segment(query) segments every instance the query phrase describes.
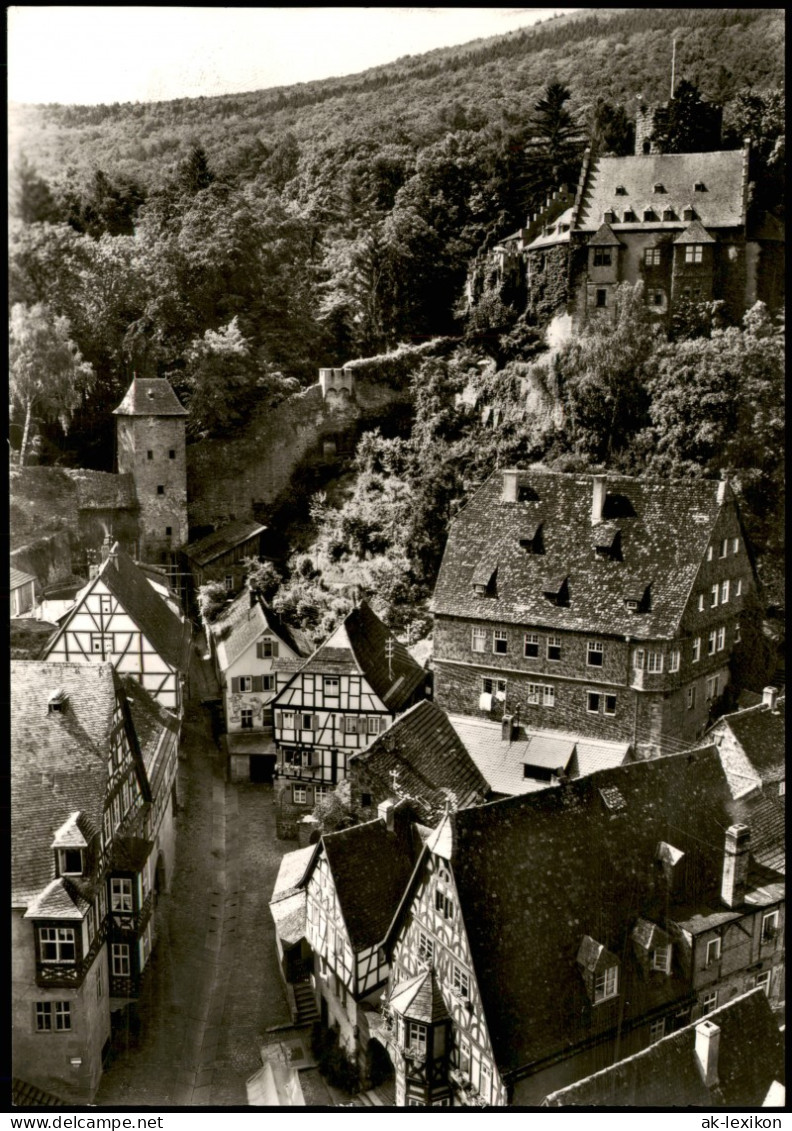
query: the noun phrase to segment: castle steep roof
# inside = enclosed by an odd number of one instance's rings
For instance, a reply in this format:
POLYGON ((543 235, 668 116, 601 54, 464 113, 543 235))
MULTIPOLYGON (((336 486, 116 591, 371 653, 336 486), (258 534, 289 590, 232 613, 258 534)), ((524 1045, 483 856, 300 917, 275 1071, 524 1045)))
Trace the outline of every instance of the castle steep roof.
POLYGON ((139 378, 135 377, 120 404, 113 412, 115 415, 134 416, 185 416, 189 413, 180 403, 168 381, 163 378, 139 378))
POLYGON ((592 161, 578 211, 577 228, 584 231, 597 231, 605 212, 614 211, 620 218, 628 208, 637 216, 628 226, 677 229, 688 226, 682 219, 684 210, 692 205, 705 228, 733 228, 745 224, 744 177, 746 152, 737 150, 682 154, 658 154, 622 157, 599 157, 592 161), (662 212, 670 208, 679 219, 673 221, 661 221, 662 212), (645 210, 652 210, 657 214, 655 219, 645 222, 641 220, 645 210), (696 183, 704 185, 704 191, 695 191, 696 183), (655 185, 662 185, 664 192, 655 192, 655 185))
MULTIPOLYGON (((602 518, 619 529, 620 560, 592 553, 593 476, 530 470, 494 473, 452 521, 433 599, 434 614, 524 625, 538 625, 569 630, 631 635, 635 638, 674 636, 720 510, 718 482, 710 480, 658 480, 607 474, 602 518), (545 596, 547 581, 551 577, 567 578, 568 602, 555 605, 545 596), (544 553, 527 553, 521 542, 526 528, 533 529, 538 521, 542 524, 544 553), (496 583, 491 593, 476 592, 475 580, 482 561, 490 571, 497 565, 496 583), (503 502, 503 475, 517 474, 518 490, 527 501, 503 502), (651 602, 646 612, 631 610, 626 603, 650 587, 651 602)), ((728 488, 725 499, 734 500, 728 488)))

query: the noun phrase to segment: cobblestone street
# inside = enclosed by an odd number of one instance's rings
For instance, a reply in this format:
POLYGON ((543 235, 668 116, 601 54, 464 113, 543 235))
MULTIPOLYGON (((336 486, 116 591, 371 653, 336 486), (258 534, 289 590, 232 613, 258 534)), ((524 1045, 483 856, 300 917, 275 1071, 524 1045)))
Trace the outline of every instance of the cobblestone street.
POLYGON ((259 1048, 274 1038, 266 1029, 289 1024, 290 1015, 277 963, 274 928, 267 904, 282 855, 297 845, 276 839, 273 794, 270 786, 225 783, 219 751, 211 735, 208 713, 199 700, 213 691, 209 665, 195 653, 191 673, 191 695, 184 722, 176 865, 169 895, 163 898, 160 934, 138 1007, 139 1031, 131 1024, 116 1036, 114 1052, 95 1100, 99 1106, 246 1106, 245 1080, 261 1066, 259 1048))

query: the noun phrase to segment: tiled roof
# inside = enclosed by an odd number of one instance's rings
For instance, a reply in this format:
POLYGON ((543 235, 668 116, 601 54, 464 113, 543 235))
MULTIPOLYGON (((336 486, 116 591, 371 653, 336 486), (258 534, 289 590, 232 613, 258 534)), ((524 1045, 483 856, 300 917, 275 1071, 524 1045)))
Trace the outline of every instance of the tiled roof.
POLYGON ((661 923, 667 907, 667 892, 656 876, 656 847, 673 825, 673 843, 688 856, 689 893, 696 902, 720 892, 724 829, 730 824, 728 787, 716 751, 712 748, 606 770, 553 788, 452 813, 443 821, 451 830, 452 868, 488 1027, 499 1069, 507 1074, 567 1048, 571 1031, 582 1041, 616 1027, 620 1008, 624 1024, 672 1003, 686 993, 682 979, 645 974, 627 941, 638 917, 661 923), (576 959, 585 934, 614 954, 624 956, 621 983, 626 991, 610 1006, 592 1006, 576 959), (624 808, 617 815, 603 803, 602 793, 618 789, 624 808))
POLYGON ((674 243, 678 245, 693 244, 713 244, 717 241, 709 235, 703 225, 697 220, 689 224, 681 234, 675 238, 674 243))
POLYGON ((612 229, 608 223, 603 223, 592 238, 588 240, 587 246, 592 247, 600 246, 603 247, 616 247, 620 246, 621 242, 615 235, 612 229))
POLYGON ((29 905, 24 918, 82 919, 88 911, 89 903, 83 898, 78 890, 66 879, 60 878, 52 881, 29 905))
POLYGON ((114 411, 117 415, 158 416, 185 416, 189 413, 180 403, 168 381, 163 378, 139 378, 135 377, 122 401, 114 411))
POLYGON ((416 801, 424 818, 441 813, 447 805, 456 808, 478 803, 484 800, 489 792, 487 783, 471 758, 443 710, 430 701, 422 700, 403 714, 363 752, 350 757, 350 772, 359 769, 364 770, 367 782, 378 782, 384 795, 393 794, 416 801), (392 776, 396 773, 395 786, 392 776))
MULTIPOLYGON (((619 528, 622 560, 600 557, 593 553, 592 497, 593 476, 531 470, 518 472, 518 484, 536 496, 528 502, 502 503, 503 472, 494 473, 452 522, 433 598, 435 614, 602 633, 630 634, 633 638, 674 636, 718 515, 718 482, 703 479, 653 480, 607 474, 603 519, 619 528), (494 597, 475 593, 473 577, 483 559, 498 567, 494 597), (544 595, 548 577, 567 577, 568 604, 556 605, 544 595), (544 553, 528 553, 520 544, 524 529, 542 522, 544 553), (625 604, 637 587, 642 590, 650 584, 650 611, 632 613, 625 604)), ((734 498, 727 487, 726 499, 734 498)))
POLYGON ((785 697, 778 697, 775 712, 763 704, 722 717, 712 730, 717 730, 721 726, 728 727, 740 745, 752 767, 758 774, 764 784, 785 779, 785 697))
POLYGON ((784 1066, 783 1039, 764 992, 760 989, 755 989, 706 1015, 706 1020, 721 1030, 717 1058, 717 1086, 707 1088, 696 1055, 696 1022, 658 1041, 642 1051, 547 1096, 545 1106, 554 1108, 572 1106, 653 1108, 657 1107, 752 1108, 761 1106, 773 1082, 783 1078, 784 1066))
POLYGON ((243 543, 264 532, 268 527, 252 519, 241 519, 228 524, 199 540, 187 546, 184 551, 189 560, 200 566, 205 566, 216 558, 243 543))
MULTIPOLYGON (((190 651, 190 622, 181 619, 164 599, 156 593, 146 576, 116 544, 112 553, 103 564, 98 575, 158 653, 171 667, 183 673, 187 673, 190 651)), ((78 602, 48 646, 48 654, 54 643, 68 627, 72 618, 81 606, 78 602)), ((89 592, 96 580, 82 592, 89 592)))
POLYGON ((606 211, 613 210, 620 219, 628 208, 636 214, 637 221, 630 224, 615 223, 612 227, 645 227, 673 230, 688 226, 682 219, 684 209, 692 206, 698 218, 706 228, 738 227, 744 223, 743 178, 745 155, 742 150, 704 153, 643 155, 623 157, 601 157, 592 161, 578 213, 577 227, 584 230, 598 230, 606 211), (664 209, 672 209, 678 220, 663 222, 659 219, 644 224, 641 220, 645 209, 652 209, 661 218, 664 209), (704 183, 706 192, 695 192, 696 182, 704 183), (654 184, 662 184, 664 192, 654 192, 654 184), (626 189, 626 195, 615 192, 620 185, 626 189))
POLYGON ((137 509, 138 503, 134 480, 132 473, 113 474, 94 470, 77 469, 65 471, 75 484, 77 493, 77 504, 79 509, 137 509))
POLYGON ((275 884, 271 897, 271 903, 276 901, 292 894, 298 889, 304 877, 310 863, 317 850, 316 845, 310 845, 285 854, 281 860, 275 884))
POLYGON ((307 920, 307 895, 303 889, 270 904, 270 912, 276 927, 277 934, 282 943, 292 945, 305 937, 307 920))
POLYGON ((249 590, 245 588, 233 602, 224 608, 209 628, 215 643, 220 668, 224 671, 268 630, 275 634, 282 642, 299 656, 307 656, 311 649, 304 634, 298 630, 292 630, 258 597, 252 604, 249 590))
POLYGON ((579 777, 599 770, 623 765, 631 746, 626 742, 613 742, 562 732, 531 730, 519 725, 511 742, 503 740, 501 724, 466 716, 450 715, 449 721, 492 791, 500 794, 517 795, 548 787, 552 783, 532 777, 525 777, 524 766, 543 766, 552 771, 563 767, 571 777, 579 777))
POLYGON ((367 602, 362 601, 300 669, 306 673, 345 672, 360 672, 366 679, 389 711, 397 712, 407 704, 426 676, 424 671, 371 609, 367 602), (389 640, 392 644, 392 658, 388 659, 386 648, 389 640))
POLYGON ((70 814, 79 811, 96 829, 100 829, 108 778, 107 764, 116 690, 111 664, 86 665, 37 661, 14 661, 11 665, 11 799, 12 891, 14 903, 24 904, 54 879, 54 856, 51 847, 55 834, 70 814), (48 713, 47 700, 53 689, 62 687, 69 697, 65 712, 48 713))
POLYGON ((157 796, 162 775, 166 769, 164 754, 174 743, 178 742, 179 722, 176 716, 151 696, 135 677, 122 675, 120 679, 130 711, 136 737, 146 775, 153 794, 157 796))
POLYGON ((323 836, 321 843, 332 875, 341 911, 353 951, 377 944, 383 939, 403 894, 415 862, 414 848, 409 826, 408 814, 396 812, 394 816, 394 831, 389 833, 383 821, 378 819, 323 836))
POLYGON ((34 576, 10 566, 10 590, 13 590, 31 582, 37 581, 34 576))
POLYGON ((426 970, 395 986, 388 999, 388 1007, 403 1017, 430 1025, 447 1020, 449 1016, 439 984, 433 970, 426 970))

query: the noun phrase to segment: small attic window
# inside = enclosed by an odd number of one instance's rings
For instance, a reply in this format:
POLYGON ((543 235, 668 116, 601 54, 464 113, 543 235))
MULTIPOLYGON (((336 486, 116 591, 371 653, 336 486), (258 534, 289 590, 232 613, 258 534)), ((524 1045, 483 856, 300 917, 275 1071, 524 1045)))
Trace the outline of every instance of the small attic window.
POLYGON ((618 185, 615 190, 615 194, 621 196, 626 196, 627 192, 626 187, 622 185, 618 185))
POLYGON ((603 212, 603 222, 610 224, 616 222, 617 220, 616 212, 610 209, 603 212))
POLYGON ((77 848, 58 849, 59 867, 59 871, 61 876, 76 875, 82 875, 84 871, 83 854, 82 850, 77 848))
POLYGON ((621 533, 618 528, 610 524, 604 523, 595 528, 594 536, 594 547, 595 555, 599 558, 606 558, 612 560, 621 560, 621 533))
POLYGON ((528 484, 518 484, 517 493, 517 502, 529 502, 538 501, 539 497, 535 489, 528 484))
POLYGON ((683 209, 683 221, 693 221, 696 217, 695 211, 691 205, 683 209))
POLYGON ((614 818, 626 814, 627 803, 618 788, 614 787, 604 787, 598 791, 604 806, 610 818, 614 818))
POLYGON ((668 222, 673 221, 677 218, 676 214, 672 208, 667 208, 663 210, 662 218, 664 222, 668 222))
POLYGON ((496 588, 498 567, 489 565, 478 567, 474 573, 472 581, 474 591, 477 595, 484 596, 495 596, 496 588))
POLYGON ((533 554, 542 554, 544 550, 541 524, 537 524, 533 529, 529 529, 519 540, 520 547, 528 553, 533 554))
POLYGON ((68 702, 68 695, 63 688, 58 688, 50 694, 48 701, 48 713, 63 713, 66 709, 68 702))
POLYGON ((543 595, 552 603, 558 606, 567 606, 569 602, 567 577, 552 577, 545 580, 543 584, 543 595))
POLYGON ((652 221, 656 219, 656 214, 652 208, 648 208, 643 211, 643 221, 652 221))
POLYGON ((706 185, 701 181, 697 181, 694 186, 694 191, 698 193, 702 193, 707 191, 706 185))
POLYGON ((654 193, 658 194, 662 194, 666 192, 665 188, 663 184, 658 182, 654 184, 653 189, 654 193))
POLYGON ((624 212, 624 222, 636 222, 636 215, 634 211, 629 209, 624 212))

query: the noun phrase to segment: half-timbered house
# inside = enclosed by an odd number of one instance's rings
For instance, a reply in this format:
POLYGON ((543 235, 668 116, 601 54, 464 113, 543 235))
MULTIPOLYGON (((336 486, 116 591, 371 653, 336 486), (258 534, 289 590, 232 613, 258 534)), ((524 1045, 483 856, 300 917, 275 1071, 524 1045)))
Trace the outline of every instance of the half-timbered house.
POLYGON ((433 598, 435 700, 450 713, 491 719, 518 718, 525 728, 559 731, 627 743, 644 753, 670 753, 700 738, 729 685, 732 657, 753 655, 760 630, 755 603, 757 577, 732 490, 727 481, 638 479, 620 475, 584 475, 511 469, 495 472, 452 522, 433 598))
POLYGON ((272 781, 276 757, 271 703, 279 690, 283 689, 311 651, 306 637, 298 630, 293 630, 268 606, 257 592, 246 589, 209 625, 208 636, 223 699, 230 780, 272 781))
POLYGON ((177 720, 133 681, 118 676, 110 663, 92 665, 23 661, 11 664, 12 988, 13 1031, 13 1072, 15 1077, 72 1102, 92 1102, 111 1042, 111 1013, 137 996, 156 936, 157 895, 167 887, 173 865, 178 733, 177 720))
POLYGON ((42 657, 54 662, 89 664, 110 662, 119 674, 132 676, 163 706, 180 716, 189 664, 191 624, 157 593, 145 575, 126 554, 115 545, 96 576, 82 591, 45 650, 42 657))
POLYGON ((733 823, 748 817, 732 798, 715 748, 610 769, 546 790, 449 813, 426 842, 383 945, 392 966, 380 1025, 369 1029, 386 1047, 395 1068, 397 1103, 412 1105, 537 1105, 549 1093, 641 1049, 714 1008, 718 985, 726 998, 759 985, 775 1005, 783 999, 783 877, 767 844, 754 844, 746 825, 733 823))
POLYGON ((278 754, 278 788, 284 803, 305 811, 346 777, 348 756, 362 750, 391 724, 396 716, 425 694, 425 672, 365 602, 361 602, 303 665, 273 701, 275 736, 278 754))

